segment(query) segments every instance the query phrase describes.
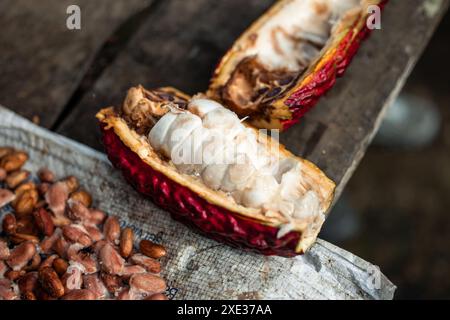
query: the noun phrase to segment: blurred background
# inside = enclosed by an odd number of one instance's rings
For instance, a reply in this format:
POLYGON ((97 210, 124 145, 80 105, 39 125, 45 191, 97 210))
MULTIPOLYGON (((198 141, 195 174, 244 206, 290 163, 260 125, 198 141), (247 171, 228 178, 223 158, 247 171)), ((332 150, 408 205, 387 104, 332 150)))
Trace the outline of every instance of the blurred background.
POLYGON ((381 131, 368 151, 345 191, 343 197, 336 206, 322 233, 322 237, 355 254, 381 267, 381 269, 398 288, 396 294, 396 299, 419 298, 450 298, 450 86, 449 82, 450 60, 450 13, 445 17, 408 81, 397 103, 388 112, 386 121, 382 126, 381 131), (418 112, 420 108, 427 108, 426 112, 418 112))

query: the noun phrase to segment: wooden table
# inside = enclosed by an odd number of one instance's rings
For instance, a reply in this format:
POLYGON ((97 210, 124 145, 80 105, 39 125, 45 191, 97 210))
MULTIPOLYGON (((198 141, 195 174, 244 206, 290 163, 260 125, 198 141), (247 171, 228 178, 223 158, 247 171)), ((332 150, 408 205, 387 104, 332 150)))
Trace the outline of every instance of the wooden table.
MULTIPOLYGON (((217 61, 243 30, 272 4, 274 0, 114 0, 40 0, 39 4, 26 0, 3 0, 0 4, 0 103, 29 118, 39 119, 42 126, 97 148, 101 149, 95 113, 101 107, 120 104, 129 86, 140 84, 150 88, 171 85, 192 94, 206 89, 211 74, 217 61), (71 3, 81 6, 82 30, 71 30, 66 29, 66 9, 71 3)), ((385 109, 397 95, 449 5, 449 0, 391 0, 383 15, 381 31, 374 31, 370 39, 363 46, 343 79, 339 80, 334 88, 300 124, 282 135, 282 141, 294 152, 314 162, 337 182, 339 194, 357 166, 379 125, 385 109)))

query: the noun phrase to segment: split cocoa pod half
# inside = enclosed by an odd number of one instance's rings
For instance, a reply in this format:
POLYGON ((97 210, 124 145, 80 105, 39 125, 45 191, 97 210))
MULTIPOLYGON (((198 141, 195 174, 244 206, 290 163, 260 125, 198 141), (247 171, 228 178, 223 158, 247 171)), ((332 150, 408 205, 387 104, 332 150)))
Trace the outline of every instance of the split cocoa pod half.
POLYGON ((361 43, 370 32, 366 22, 369 15, 369 5, 379 5, 381 9, 388 0, 280 0, 245 31, 223 58, 215 72, 208 92, 209 96, 223 103, 241 117, 248 116, 251 124, 258 128, 273 128, 284 130, 298 122, 334 84, 337 77, 342 76, 361 43))
POLYGON ((192 98, 173 88, 147 90, 142 87, 129 89, 127 98, 121 108, 112 107, 101 110, 97 115, 102 125, 103 141, 110 161, 121 170, 126 179, 141 193, 149 197, 158 205, 171 213, 173 218, 198 229, 211 238, 268 255, 293 256, 305 252, 315 241, 332 201, 335 184, 313 164, 292 154, 274 139, 240 120, 236 114, 205 95, 200 94, 192 98))

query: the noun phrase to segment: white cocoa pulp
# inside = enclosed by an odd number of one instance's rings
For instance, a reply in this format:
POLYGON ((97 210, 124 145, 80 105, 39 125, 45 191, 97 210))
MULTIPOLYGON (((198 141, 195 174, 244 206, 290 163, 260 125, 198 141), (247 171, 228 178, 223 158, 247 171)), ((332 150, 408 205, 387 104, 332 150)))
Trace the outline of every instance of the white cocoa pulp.
POLYGON ((165 157, 170 159, 181 173, 195 175, 201 178, 203 183, 211 189, 225 192, 232 196, 237 203, 246 207, 260 209, 265 213, 274 212, 279 212, 291 221, 292 218, 299 219, 310 219, 322 214, 319 198, 315 192, 304 187, 302 176, 302 167, 300 162, 294 159, 283 156, 278 151, 272 152, 259 140, 255 131, 242 124, 237 115, 213 100, 201 98, 195 98, 190 101, 187 110, 172 109, 159 120, 150 131, 148 138, 153 149, 165 157))
POLYGON ((350 9, 358 6, 361 0, 293 0, 288 3, 263 25, 253 46, 249 51, 249 55, 255 54, 260 62, 270 70, 283 69, 290 71, 298 71, 303 67, 309 65, 318 54, 320 50, 325 44, 329 37, 334 24, 342 15, 350 9))

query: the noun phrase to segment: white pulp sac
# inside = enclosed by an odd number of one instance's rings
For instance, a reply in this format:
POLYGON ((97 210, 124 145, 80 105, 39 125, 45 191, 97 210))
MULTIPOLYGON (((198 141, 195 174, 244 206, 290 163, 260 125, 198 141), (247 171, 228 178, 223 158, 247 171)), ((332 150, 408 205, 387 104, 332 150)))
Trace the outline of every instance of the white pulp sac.
POLYGON ((260 62, 270 70, 281 69, 285 69, 291 71, 296 71, 305 66, 308 66, 319 53, 320 48, 324 46, 336 21, 346 12, 350 9, 358 6, 360 0, 293 0, 289 2, 263 25, 258 33, 258 38, 250 51, 257 55, 260 62), (310 43, 316 44, 315 46, 310 43))
POLYGON ((187 111, 173 109, 161 118, 150 131, 149 142, 155 150, 171 160, 180 172, 200 177, 205 185, 212 189, 222 191, 231 195, 237 203, 250 208, 260 208, 267 212, 280 212, 288 218, 307 218, 314 217, 321 213, 319 199, 315 192, 306 190, 302 183, 302 172, 301 164, 296 160, 284 157, 276 152, 269 153, 265 145, 259 142, 254 131, 244 126, 239 119, 236 114, 214 101, 201 98, 194 98, 190 103, 187 111))

